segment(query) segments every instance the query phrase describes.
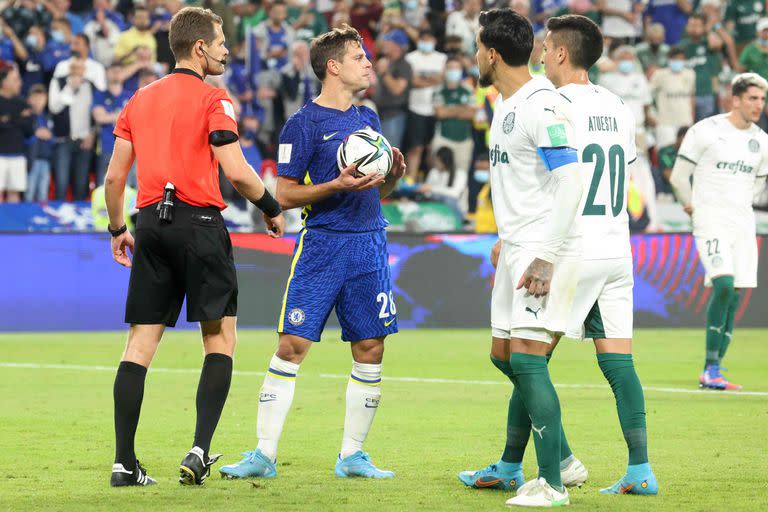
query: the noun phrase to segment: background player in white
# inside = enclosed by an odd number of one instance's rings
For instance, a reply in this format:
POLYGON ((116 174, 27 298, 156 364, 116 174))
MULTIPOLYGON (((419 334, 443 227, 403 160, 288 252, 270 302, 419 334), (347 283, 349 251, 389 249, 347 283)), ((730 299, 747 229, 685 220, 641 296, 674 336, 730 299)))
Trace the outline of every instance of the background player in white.
POLYGON ((755 124, 764 109, 768 82, 757 74, 745 73, 736 76, 732 82, 732 108, 730 112, 706 118, 689 129, 682 143, 670 180, 678 198, 692 218, 693 230, 698 252, 706 273, 705 285, 712 287, 711 299, 707 309, 705 370, 700 377, 700 385, 705 388, 734 390, 742 387, 731 383, 723 377, 720 365, 731 339, 735 314, 738 306, 740 288, 756 288, 758 258, 755 219, 752 207, 754 195, 763 189, 765 178, 768 173, 768 135, 755 124), (693 187, 690 181, 693 175, 693 187))
POLYGON ((508 505, 551 507, 569 504, 568 492, 562 485, 560 473, 560 405, 548 372, 546 355, 554 338, 565 331, 576 286, 581 239, 571 232, 583 189, 581 170, 574 144, 571 124, 566 114, 568 104, 547 79, 530 75, 528 63, 533 44, 533 31, 528 20, 509 9, 495 9, 481 14, 480 21, 482 28, 477 37, 477 56, 481 86, 495 85, 499 92, 490 133, 491 182, 494 212, 502 244, 491 304, 492 345, 491 362, 514 382, 514 399, 519 400, 527 412, 533 428, 540 476, 523 485, 520 465, 499 462, 481 470, 461 472, 458 478, 467 485, 493 485, 494 480, 503 481, 507 489, 518 489, 518 495, 507 501, 508 505))

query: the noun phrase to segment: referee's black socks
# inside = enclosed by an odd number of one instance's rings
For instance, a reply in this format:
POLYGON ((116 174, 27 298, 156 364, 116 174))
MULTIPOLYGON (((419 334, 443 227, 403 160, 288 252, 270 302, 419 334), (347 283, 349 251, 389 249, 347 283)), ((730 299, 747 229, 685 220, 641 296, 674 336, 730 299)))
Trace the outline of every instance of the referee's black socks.
POLYGON ((206 355, 202 369, 196 397, 197 418, 194 445, 204 450, 206 461, 207 459, 211 441, 225 403, 230 386, 232 373, 233 361, 230 356, 219 353, 213 353, 206 355))
POLYGON ((122 361, 118 368, 113 388, 116 446, 115 463, 121 463, 126 470, 133 471, 136 465, 136 457, 134 449, 134 441, 143 398, 145 377, 147 372, 147 368, 136 363, 126 361, 122 361))

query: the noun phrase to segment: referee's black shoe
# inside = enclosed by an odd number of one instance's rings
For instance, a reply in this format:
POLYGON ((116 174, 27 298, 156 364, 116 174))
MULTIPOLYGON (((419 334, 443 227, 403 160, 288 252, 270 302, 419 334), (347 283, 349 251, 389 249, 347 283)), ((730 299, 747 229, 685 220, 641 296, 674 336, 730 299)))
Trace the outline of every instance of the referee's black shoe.
POLYGON ((205 461, 206 456, 201 448, 195 446, 185 456, 180 465, 180 473, 179 482, 183 485, 202 485, 208 476, 210 475, 211 467, 223 454, 216 454, 207 458, 205 461))
POLYGON ((140 465, 139 461, 137 459, 136 465, 133 471, 126 470, 123 464, 117 463, 113 464, 110 486, 114 487, 133 486, 142 486, 155 485, 157 482, 152 478, 148 476, 144 467, 140 465))

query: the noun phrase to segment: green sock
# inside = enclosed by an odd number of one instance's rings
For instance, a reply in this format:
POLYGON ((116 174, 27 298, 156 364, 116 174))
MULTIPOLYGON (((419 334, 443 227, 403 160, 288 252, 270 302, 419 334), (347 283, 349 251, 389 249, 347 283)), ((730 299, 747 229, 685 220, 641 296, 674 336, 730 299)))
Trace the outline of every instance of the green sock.
POLYGON ((493 365, 497 367, 502 373, 508 377, 510 381, 513 381, 512 376, 512 370, 509 362, 497 359, 492 356, 490 358, 493 365))
POLYGON ((719 364, 720 364, 729 346, 732 337, 735 315, 738 308, 740 297, 740 292, 735 292, 732 297, 730 306, 728 310, 724 332, 719 351, 719 364))
POLYGON ((629 452, 629 465, 643 464, 648 462, 647 445, 646 417, 643 390, 633 364, 632 354, 601 353, 597 355, 599 366, 610 385, 614 394, 620 423, 629 452))
POLYGON ((515 387, 519 392, 521 400, 529 414, 531 420, 539 470, 539 477, 543 477, 554 489, 562 489, 562 484, 560 474, 560 444, 562 428, 560 422, 560 406, 556 391, 551 381, 547 366, 546 357, 527 354, 513 353, 510 358, 510 365, 513 371, 515 387))
MULTIPOLYGON (((502 461, 510 463, 521 463, 530 437, 531 427, 530 419, 519 392, 516 387, 509 401, 507 421, 507 435, 505 448, 501 457, 502 461)), ((573 454, 566 439, 561 423, 561 461, 568 459, 573 454)), ((552 353, 546 355, 547 363, 549 363, 552 353)), ((492 359, 494 364, 501 369, 499 365, 492 359)), ((511 368, 507 362, 507 367, 511 368)))
POLYGON ((707 310, 706 335, 706 352, 705 367, 711 365, 715 365, 719 364, 721 347, 727 322, 728 312, 732 301, 732 297, 735 293, 734 286, 734 277, 728 275, 715 278, 712 282, 712 293, 707 310))

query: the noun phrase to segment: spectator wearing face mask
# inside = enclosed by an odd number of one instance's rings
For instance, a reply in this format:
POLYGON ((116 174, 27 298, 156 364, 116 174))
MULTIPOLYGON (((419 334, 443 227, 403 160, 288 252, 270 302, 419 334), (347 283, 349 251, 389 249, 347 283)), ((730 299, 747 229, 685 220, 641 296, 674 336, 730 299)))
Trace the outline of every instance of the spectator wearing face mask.
POLYGON ((638 130, 644 130, 652 100, 648 82, 641 70, 633 47, 626 45, 614 49, 613 59, 616 63, 616 71, 600 74, 599 84, 620 97, 631 109, 635 117, 638 130))
POLYGON ((416 50, 407 54, 405 59, 411 67, 413 73, 408 102, 408 116, 405 141, 406 151, 407 173, 413 180, 417 178, 424 150, 429 144, 435 132, 435 107, 432 100, 437 87, 443 83, 443 73, 447 59, 446 55, 435 50, 436 44, 436 37, 429 31, 425 30, 420 32, 416 50))
POLYGON ((42 62, 41 58, 46 45, 46 35, 43 29, 37 25, 33 25, 24 39, 24 44, 27 50, 27 59, 20 64, 20 70, 23 82, 23 93, 27 94, 35 84, 45 84, 45 74, 43 70, 42 62))
POLYGON ((67 59, 71 56, 71 51, 70 47, 72 39, 71 26, 69 21, 64 18, 56 18, 51 25, 50 38, 47 42, 43 51, 40 57, 42 68, 48 79, 51 77, 56 66, 60 62, 67 59))
POLYGON ((432 142, 432 148, 448 147, 453 149, 453 158, 456 168, 464 172, 468 172, 471 164, 474 144, 472 136, 472 122, 476 114, 475 98, 472 90, 462 84, 463 72, 459 59, 452 58, 446 64, 445 81, 441 87, 437 89, 432 102, 435 106, 437 121, 436 133, 432 142))
POLYGON ((686 68, 685 52, 679 47, 674 47, 669 54, 668 66, 657 71, 651 79, 650 86, 656 109, 656 145, 658 148, 674 144, 678 129, 683 126, 692 126, 695 112, 695 73, 690 69, 686 68))
POLYGON ((766 79, 768 79, 768 18, 761 18, 757 23, 756 27, 757 31, 757 38, 745 47, 739 58, 740 65, 747 71, 756 73, 766 79))
POLYGON ((657 229, 655 201, 655 186, 648 156, 648 142, 646 125, 655 126, 655 120, 650 114, 652 99, 648 82, 637 61, 633 46, 620 46, 613 52, 613 59, 617 64, 617 70, 599 75, 599 84, 620 97, 633 112, 636 122, 636 134, 637 156, 636 164, 630 167, 633 173, 632 178, 648 203, 648 213, 650 220, 649 229, 657 229))

